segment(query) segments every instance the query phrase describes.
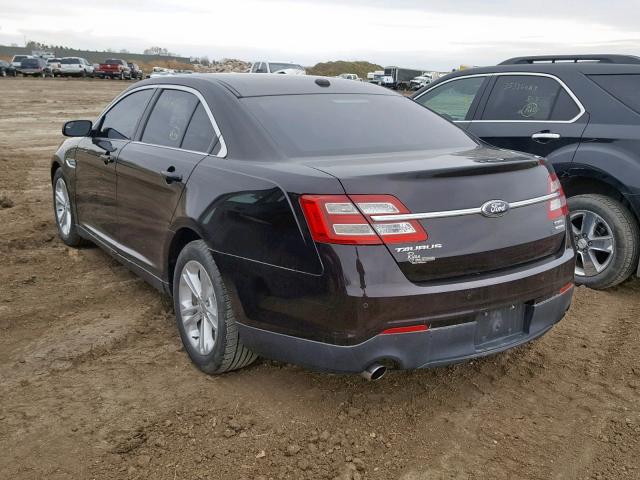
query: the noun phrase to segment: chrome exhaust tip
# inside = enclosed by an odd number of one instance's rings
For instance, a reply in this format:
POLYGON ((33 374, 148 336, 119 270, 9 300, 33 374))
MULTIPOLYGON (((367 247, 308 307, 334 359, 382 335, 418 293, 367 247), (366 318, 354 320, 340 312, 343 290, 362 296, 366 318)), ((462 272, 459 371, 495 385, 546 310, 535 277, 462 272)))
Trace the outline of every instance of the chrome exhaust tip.
POLYGON ((381 379, 386 373, 388 367, 375 363, 366 368, 360 375, 369 381, 375 381, 381 379))

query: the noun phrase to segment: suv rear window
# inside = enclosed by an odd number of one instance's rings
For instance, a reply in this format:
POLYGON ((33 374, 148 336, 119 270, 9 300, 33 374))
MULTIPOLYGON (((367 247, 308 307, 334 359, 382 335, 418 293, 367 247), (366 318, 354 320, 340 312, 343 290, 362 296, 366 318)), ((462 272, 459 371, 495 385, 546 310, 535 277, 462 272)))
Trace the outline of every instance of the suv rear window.
POLYGON ((339 94, 317 94, 313 95, 291 95, 248 97, 241 100, 254 115, 287 156, 292 157, 378 153, 453 148, 472 148, 477 145, 464 132, 432 112, 409 99, 394 95, 339 94))
POLYGON ((619 74, 617 75, 591 75, 588 77, 617 99, 640 114, 640 74, 619 74))
POLYGON ((73 64, 81 64, 80 59, 76 58, 64 58, 59 62, 62 64, 68 65, 73 64))
POLYGON ((555 79, 547 77, 534 75, 502 75, 497 78, 486 105, 482 118, 486 120, 537 121, 568 121, 579 115, 580 109, 566 91, 555 79))

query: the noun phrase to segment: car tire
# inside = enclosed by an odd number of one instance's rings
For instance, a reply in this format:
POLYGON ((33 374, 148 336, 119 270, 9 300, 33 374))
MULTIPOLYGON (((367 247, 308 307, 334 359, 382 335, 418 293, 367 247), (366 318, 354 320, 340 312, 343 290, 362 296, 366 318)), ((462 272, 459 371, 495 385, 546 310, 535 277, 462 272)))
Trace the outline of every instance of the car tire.
POLYGON ((568 203, 577 254, 576 271, 576 283, 595 289, 607 289, 622 283, 636 271, 640 254, 640 230, 633 214, 621 203, 605 195, 585 194, 568 198, 568 203))
POLYGON ((68 184, 63 174, 62 169, 58 168, 55 173, 52 180, 54 216, 58 233, 62 241, 67 245, 73 247, 77 247, 83 244, 83 240, 80 236, 77 229, 74 207, 68 189, 68 184))
POLYGON ((2 77, 6 77, 7 75, 7 74, 6 70, 2 69, 0 72, 0 76, 2 77))
POLYGON ((173 294, 176 322, 184 347, 193 363, 203 372, 214 375, 242 368, 249 365, 256 360, 257 355, 245 347, 239 337, 237 325, 229 296, 221 275, 207 246, 203 240, 197 240, 186 245, 178 256, 173 279, 173 294), (215 306, 215 322, 213 312, 215 306))
POLYGON ((84 69, 81 73, 81 78, 85 78, 86 76, 87 75, 85 70, 84 69))
POLYGON ((119 79, 121 80, 125 80, 125 74, 122 72, 120 75, 119 79))

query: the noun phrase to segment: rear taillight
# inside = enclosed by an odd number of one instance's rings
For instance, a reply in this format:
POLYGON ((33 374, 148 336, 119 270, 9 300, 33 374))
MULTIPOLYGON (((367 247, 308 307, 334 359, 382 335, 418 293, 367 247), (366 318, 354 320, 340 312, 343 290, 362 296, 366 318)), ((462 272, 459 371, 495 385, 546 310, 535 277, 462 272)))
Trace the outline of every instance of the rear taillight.
POLYGON ((568 213, 567 201, 561 184, 556 174, 554 173, 550 173, 548 181, 548 193, 551 194, 556 193, 559 195, 548 202, 548 215, 549 219, 554 220, 565 217, 568 213))
POLYGON ((414 243, 426 240, 428 236, 420 223, 414 220, 406 221, 397 221, 374 222, 371 217, 375 215, 389 215, 410 213, 406 207, 396 198, 390 195, 354 195, 350 196, 342 195, 303 195, 300 200, 301 205, 314 240, 323 243, 370 245, 385 243, 414 243))

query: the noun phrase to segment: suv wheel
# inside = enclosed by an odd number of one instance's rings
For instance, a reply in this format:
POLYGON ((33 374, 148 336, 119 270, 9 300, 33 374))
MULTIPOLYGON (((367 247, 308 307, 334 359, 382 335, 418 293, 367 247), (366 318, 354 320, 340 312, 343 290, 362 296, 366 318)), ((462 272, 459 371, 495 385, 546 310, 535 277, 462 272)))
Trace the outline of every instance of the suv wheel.
POLYGON ((68 190, 67 184, 60 168, 55 173, 53 179, 53 200, 56 224, 60 238, 66 245, 74 247, 81 245, 83 241, 77 231, 73 205, 68 190))
POLYGON ((638 258, 640 254, 640 234, 637 222, 631 212, 619 202, 604 195, 588 194, 569 198, 568 203, 577 256, 576 263, 576 282, 594 289, 605 289, 619 284, 629 278, 638 266, 638 258))
POLYGON ((234 312, 220 273, 206 244, 199 240, 187 244, 178 257, 173 280, 173 297, 177 325, 184 347, 192 361, 203 371, 209 374, 218 374, 244 367, 252 363, 258 356, 243 346, 239 338, 234 312))

